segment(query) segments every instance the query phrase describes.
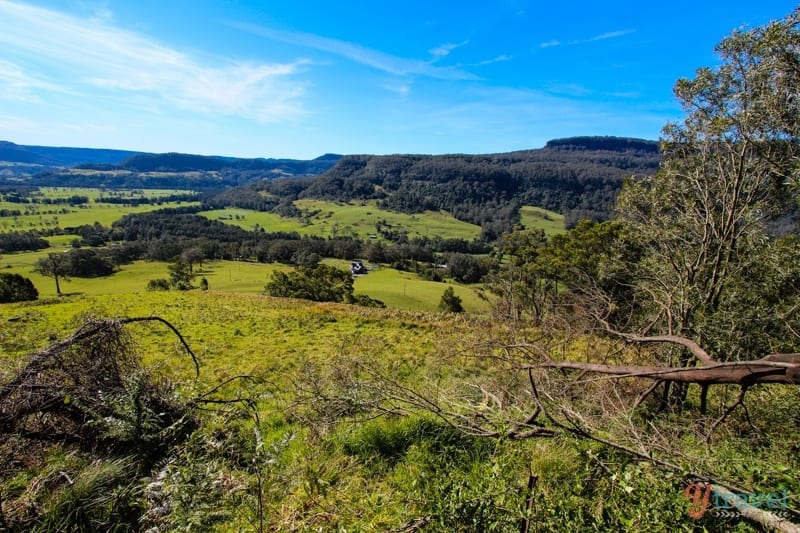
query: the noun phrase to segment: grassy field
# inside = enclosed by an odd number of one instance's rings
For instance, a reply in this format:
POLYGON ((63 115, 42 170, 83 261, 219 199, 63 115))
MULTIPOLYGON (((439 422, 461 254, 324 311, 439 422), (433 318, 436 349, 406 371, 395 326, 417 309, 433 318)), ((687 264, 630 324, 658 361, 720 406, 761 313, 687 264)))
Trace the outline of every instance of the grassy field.
POLYGON ((119 190, 109 191, 87 188, 51 188, 41 187, 42 198, 60 199, 75 196, 85 196, 89 198, 89 203, 73 206, 66 204, 52 204, 36 203, 22 204, 0 200, 0 210, 22 211, 21 215, 14 217, 0 217, 0 232, 15 231, 46 230, 58 227, 67 228, 98 223, 107 227, 126 214, 146 212, 162 208, 195 205, 189 202, 166 202, 160 205, 150 204, 135 206, 116 204, 96 203, 95 200, 100 196, 119 196, 127 198, 156 198, 188 192, 173 190, 119 190))
POLYGON ((366 239, 378 234, 375 226, 379 221, 394 230, 405 231, 411 236, 433 236, 438 235, 444 238, 460 238, 471 240, 480 236, 480 228, 473 224, 457 220, 446 212, 436 212, 430 211, 415 215, 377 209, 374 202, 351 202, 347 204, 304 199, 295 201, 295 205, 308 215, 303 219, 287 218, 272 214, 240 209, 217 210, 201 213, 208 218, 218 220, 250 230, 257 225, 268 231, 295 231, 302 235, 317 235, 325 237, 340 235, 354 235, 366 239))
MULTIPOLYGON (((490 309, 489 303, 478 297, 478 288, 454 283, 445 284, 421 279, 414 274, 383 267, 356 279, 354 285, 356 294, 365 294, 382 301, 389 307, 413 310, 435 310, 446 287, 453 286, 456 295, 460 297, 467 312, 482 313, 490 309)), ((137 261, 131 264, 122 266, 120 270, 110 276, 101 278, 72 278, 60 285, 63 293, 76 295, 95 296, 111 294, 138 294, 144 291, 149 279, 168 278, 167 263, 154 261, 137 261)), ((197 271, 196 286, 201 278, 207 278, 210 290, 250 294, 261 294, 273 271, 290 271, 291 267, 284 265, 230 261, 212 261, 204 263, 197 271)), ((32 280, 42 298, 56 297, 55 282, 33 271, 36 262, 55 250, 51 248, 35 252, 8 254, 0 257, 0 271, 20 274, 32 280)), ((331 260, 327 262, 343 269, 349 268, 349 262, 331 260)), ((63 250, 70 248, 62 245, 63 250)))
POLYGON ((520 210, 520 222, 528 229, 533 229, 540 228, 544 230, 546 234, 550 235, 565 232, 563 219, 563 215, 537 207, 531 206, 522 206, 520 210))
MULTIPOLYGON (((373 202, 354 202, 347 204, 300 199, 296 204, 307 215, 304 219, 282 217, 274 214, 240 209, 229 209, 204 212, 204 216, 250 230, 262 228, 268 231, 294 231, 304 235, 356 235, 365 239, 376 238, 376 223, 394 231, 406 231, 412 236, 436 236, 472 240, 480 235, 480 227, 456 219, 444 212, 430 212, 414 215, 378 210, 373 202)), ((90 203, 75 207, 63 205, 0 203, 0 209, 15 209, 30 212, 22 216, 0 218, 0 231, 8 231, 70 227, 97 222, 107 227, 126 214, 144 212, 163 207, 173 207, 180 204, 130 206, 95 203, 98 196, 112 194, 132 198, 143 197, 156 198, 182 192, 170 190, 155 190, 105 191, 98 189, 59 188, 42 188, 43 198, 65 198, 76 195, 90 197, 90 203)), ((435 310, 446 286, 452 286, 468 312, 481 313, 488 311, 491 306, 480 296, 480 288, 453 283, 445 284, 424 280, 413 274, 381 267, 366 276, 359 277, 355 282, 356 293, 365 294, 382 301, 391 307, 414 310, 435 310)), ((167 278, 167 265, 159 262, 136 261, 107 278, 91 279, 74 278, 62 285, 63 292, 90 296, 108 294, 135 294, 144 290, 149 279, 167 278)), ((218 261, 205 264, 198 277, 205 277, 212 290, 254 294, 261 293, 271 273, 277 269, 288 270, 285 266, 239 262, 218 261)), ((53 251, 67 251, 75 235, 60 235, 47 238, 52 248, 35 252, 10 254, 0 257, 0 270, 7 272, 18 273, 31 279, 43 298, 56 296, 54 281, 32 271, 35 263, 53 251)), ((537 208, 527 207, 522 209, 523 223, 528 227, 542 227, 549 233, 560 231, 561 216, 537 208)), ((341 268, 348 268, 348 262, 330 261, 341 268)))

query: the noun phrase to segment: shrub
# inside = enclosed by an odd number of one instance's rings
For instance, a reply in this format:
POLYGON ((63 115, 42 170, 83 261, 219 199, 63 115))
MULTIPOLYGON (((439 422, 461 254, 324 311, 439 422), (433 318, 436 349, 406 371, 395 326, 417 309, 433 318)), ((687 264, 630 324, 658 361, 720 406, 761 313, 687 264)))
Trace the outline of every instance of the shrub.
POLYGON ((457 313, 465 312, 464 311, 461 298, 454 293, 454 289, 452 287, 448 287, 443 293, 438 307, 441 311, 457 313))
POLYGON ((18 274, 0 273, 0 303, 5 303, 29 301, 38 299, 38 292, 31 280, 18 274))
POLYGON ((152 279, 148 281, 147 285, 146 290, 151 291, 166 291, 170 289, 170 284, 168 280, 162 278, 158 279, 152 279))

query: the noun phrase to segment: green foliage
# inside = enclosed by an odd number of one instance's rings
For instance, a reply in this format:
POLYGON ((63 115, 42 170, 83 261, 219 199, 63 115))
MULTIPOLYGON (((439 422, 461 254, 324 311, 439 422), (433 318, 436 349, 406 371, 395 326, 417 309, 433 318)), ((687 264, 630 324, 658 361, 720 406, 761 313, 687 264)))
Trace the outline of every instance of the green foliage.
POLYGON ((0 273, 0 303, 5 303, 29 301, 38 299, 38 292, 31 280, 18 274, 6 273, 0 273))
POLYGON ((70 265, 65 254, 57 253, 49 253, 47 256, 37 261, 34 271, 44 276, 53 278, 55 282, 57 295, 61 295, 60 280, 69 280, 68 276, 70 272, 70 265))
POLYGON ((22 528, 27 531, 35 532, 64 531, 88 532, 99 531, 122 532, 139 530, 138 518, 141 512, 140 490, 136 478, 136 462, 127 458, 114 459, 99 459, 85 465, 76 464, 74 460, 67 463, 53 463, 29 486, 28 491, 23 497, 41 506, 37 516, 23 521, 22 528))
POLYGON ((377 459, 390 466, 401 460, 412 446, 424 444, 440 451, 461 445, 481 446, 479 442, 474 442, 450 426, 426 417, 401 417, 399 418, 382 418, 364 423, 345 436, 342 445, 344 453, 356 456, 366 462, 377 459))
POLYGON ((39 250, 49 247, 49 244, 38 232, 30 231, 23 232, 21 231, 8 232, 0 233, 0 252, 6 253, 30 250, 39 250))
POLYGON ((166 279, 161 278, 157 279, 152 279, 147 282, 146 290, 151 291, 166 291, 170 289, 170 282, 166 279))
POLYGON ((539 257, 549 242, 543 229, 532 229, 530 230, 517 230, 502 237, 499 243, 500 268, 487 279, 487 289, 500 298, 498 306, 505 316, 513 320, 518 320, 528 313, 535 322, 541 321, 547 310, 551 307, 556 294, 556 278, 550 264, 546 262, 540 262, 539 257))
POLYGON ((447 312, 458 313, 462 313, 464 310, 460 296, 455 295, 454 289, 451 287, 447 287, 443 293, 439 305, 439 310, 447 312))
POLYGON ((446 253, 443 258, 448 275, 460 283, 478 283, 491 269, 495 263, 489 259, 476 257, 472 255, 461 253, 446 253))
POLYGON ((267 294, 278 297, 300 298, 315 301, 325 301, 351 303, 353 299, 353 279, 349 272, 323 263, 313 268, 299 267, 290 273, 274 272, 270 281, 265 288, 267 294))
POLYGON ((188 290, 192 288, 192 281, 196 275, 192 271, 190 263, 180 257, 178 260, 168 266, 169 276, 169 284, 171 288, 178 290, 188 290))
POLYGON ((69 263, 69 275, 75 277, 99 277, 111 275, 115 270, 115 266, 108 254, 101 253, 94 249, 80 248, 65 253, 66 259, 69 263))
POLYGON ((795 179, 800 162, 797 86, 799 79, 796 50, 800 43, 800 10, 764 27, 735 32, 716 47, 721 61, 719 67, 699 69, 695 78, 678 80, 675 91, 688 115, 682 123, 668 125, 664 131, 662 171, 649 180, 628 183, 619 198, 618 208, 628 239, 642 249, 641 257, 626 267, 635 279, 636 296, 642 305, 637 326, 653 333, 670 333, 694 339, 720 360, 756 359, 774 350, 774 346, 789 343, 798 321, 793 310, 800 272, 796 258, 770 234, 770 222, 793 213, 796 205, 787 186, 795 179), (772 317, 782 317, 790 323, 781 325, 772 317), (775 291, 776 284, 782 286, 781 294, 775 291), (766 331, 762 319, 770 322, 766 331))
POLYGON ((380 300, 371 297, 365 294, 354 294, 352 298, 352 303, 364 307, 386 308, 385 303, 380 300))

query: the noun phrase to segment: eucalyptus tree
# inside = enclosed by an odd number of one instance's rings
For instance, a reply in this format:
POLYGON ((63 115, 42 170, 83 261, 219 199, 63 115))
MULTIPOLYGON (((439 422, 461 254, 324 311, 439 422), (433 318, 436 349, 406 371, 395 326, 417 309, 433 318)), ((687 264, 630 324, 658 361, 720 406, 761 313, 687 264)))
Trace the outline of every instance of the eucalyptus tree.
MULTIPOLYGON (((785 18, 754 29, 735 31, 715 48, 721 61, 717 68, 700 68, 693 79, 680 79, 674 89, 686 115, 682 122, 666 125, 662 139, 663 166, 653 178, 627 183, 618 199, 618 212, 630 239, 642 248, 642 256, 631 267, 641 313, 635 326, 638 334, 675 336, 694 340, 718 360, 751 360, 777 350, 798 351, 792 323, 799 305, 800 274, 797 247, 769 231, 776 220, 792 216, 796 208, 794 193, 800 180, 800 8, 785 18)), ((678 358, 685 364, 692 358, 684 349, 678 358)))

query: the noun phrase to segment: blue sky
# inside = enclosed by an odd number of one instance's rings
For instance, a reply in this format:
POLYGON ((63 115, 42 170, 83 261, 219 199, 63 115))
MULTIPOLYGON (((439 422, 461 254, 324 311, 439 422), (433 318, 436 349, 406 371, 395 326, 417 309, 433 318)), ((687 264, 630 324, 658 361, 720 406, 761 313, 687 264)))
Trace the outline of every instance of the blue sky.
POLYGON ((542 147, 548 139, 580 135, 614 135, 657 139, 664 124, 682 116, 671 89, 678 78, 692 76, 697 67, 715 65, 713 46, 736 27, 761 25, 790 13, 797 4, 786 0, 735 1, 601 2, 430 0, 329 1, 81 0, 24 2, 0 0, 0 139, 23 144, 93 147, 254 157, 312 158, 327 152, 346 154, 440 153, 490 153, 542 147))

